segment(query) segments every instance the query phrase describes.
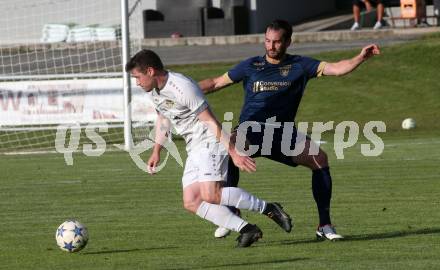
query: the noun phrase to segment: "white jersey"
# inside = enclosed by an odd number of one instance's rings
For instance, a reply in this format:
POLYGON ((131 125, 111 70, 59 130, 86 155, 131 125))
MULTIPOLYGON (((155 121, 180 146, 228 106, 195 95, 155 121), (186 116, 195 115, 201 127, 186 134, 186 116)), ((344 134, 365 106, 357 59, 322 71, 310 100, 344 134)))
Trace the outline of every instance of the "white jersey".
POLYGON ((186 143, 186 150, 188 152, 199 147, 217 143, 217 139, 208 129, 208 127, 197 118, 198 114, 208 108, 209 106, 198 84, 191 79, 181 74, 169 71, 167 81, 164 87, 160 90, 155 89, 150 92, 152 101, 157 111, 162 115, 169 119, 171 123, 174 127, 177 133, 183 137, 186 143))

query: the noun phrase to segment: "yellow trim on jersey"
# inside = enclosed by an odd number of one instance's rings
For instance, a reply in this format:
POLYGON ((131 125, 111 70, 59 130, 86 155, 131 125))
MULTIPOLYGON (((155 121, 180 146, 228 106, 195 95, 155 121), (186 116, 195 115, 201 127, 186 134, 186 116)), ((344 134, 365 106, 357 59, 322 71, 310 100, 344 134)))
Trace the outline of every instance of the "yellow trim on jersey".
POLYGON ((231 84, 234 83, 231 79, 228 74, 228 72, 226 72, 226 73, 222 75, 222 77, 223 81, 227 84, 231 84))
POLYGON ((325 66, 327 65, 327 62, 322 61, 322 63, 321 61, 318 67, 316 76, 319 77, 323 76, 325 74, 323 74, 325 66))

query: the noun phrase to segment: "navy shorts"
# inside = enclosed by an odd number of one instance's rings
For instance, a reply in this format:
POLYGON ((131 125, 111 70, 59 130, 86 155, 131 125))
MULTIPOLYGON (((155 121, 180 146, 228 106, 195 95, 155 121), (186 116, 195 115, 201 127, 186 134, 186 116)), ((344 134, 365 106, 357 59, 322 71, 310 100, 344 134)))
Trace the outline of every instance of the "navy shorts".
MULTIPOLYGON (((289 150, 293 151, 297 138, 297 130, 294 125, 289 135, 291 135, 289 141, 287 138, 282 144, 283 136, 284 126, 278 127, 273 129, 274 133, 273 136, 267 136, 267 138, 264 138, 264 131, 266 128, 265 124, 261 124, 261 130, 256 132, 251 129, 252 128, 247 128, 246 138, 247 142, 254 147, 257 145, 258 149, 256 153, 251 155, 252 158, 259 157, 264 157, 272 160, 278 162, 282 163, 286 165, 295 167, 299 165, 292 161, 292 156, 285 155, 286 151, 282 152, 282 147, 289 147, 289 150)), ((239 134, 244 134, 245 130, 238 129, 239 134)), ((286 133, 285 138, 289 137, 286 133)))

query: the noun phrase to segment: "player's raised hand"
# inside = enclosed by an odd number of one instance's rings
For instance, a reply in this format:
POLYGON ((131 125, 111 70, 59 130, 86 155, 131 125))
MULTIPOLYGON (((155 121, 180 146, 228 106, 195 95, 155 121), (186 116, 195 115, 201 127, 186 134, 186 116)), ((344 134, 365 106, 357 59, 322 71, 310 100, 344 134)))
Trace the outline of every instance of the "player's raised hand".
POLYGON ((147 170, 149 174, 154 175, 156 173, 156 169, 158 162, 159 164, 160 158, 160 154, 153 151, 153 152, 150 157, 148 161, 147 162, 147 170))
POLYGON ((236 151, 231 151, 230 154, 230 156, 234 163, 239 169, 243 171, 243 170, 250 173, 256 171, 256 165, 255 160, 250 157, 240 154, 236 151))
POLYGON ((379 55, 380 54, 380 50, 378 46, 375 44, 372 44, 365 46, 362 50, 360 54, 363 60, 366 60, 375 55, 379 55))

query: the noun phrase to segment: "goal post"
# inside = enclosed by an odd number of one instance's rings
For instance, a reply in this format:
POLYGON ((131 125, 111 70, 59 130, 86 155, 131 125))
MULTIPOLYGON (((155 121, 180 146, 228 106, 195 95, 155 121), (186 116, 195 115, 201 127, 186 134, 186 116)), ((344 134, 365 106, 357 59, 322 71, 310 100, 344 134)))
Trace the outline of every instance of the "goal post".
POLYGON ((13 1, 0 1, 0 153, 29 151, 54 150, 56 128, 61 125, 75 124, 81 127, 105 124, 109 126, 109 131, 101 135, 106 141, 125 145, 126 150, 130 149, 131 143, 141 139, 148 133, 142 130, 154 120, 155 112, 148 105, 144 92, 136 86, 130 91, 131 79, 124 70, 124 66, 131 53, 138 51, 143 37, 142 20, 143 0, 65 0, 61 1, 43 0, 17 0, 13 1))
POLYGON ((131 125, 132 121, 131 112, 131 90, 130 75, 125 70, 125 66, 129 59, 130 54, 129 41, 129 23, 128 4, 128 0, 121 0, 121 15, 122 49, 122 62, 123 82, 124 104, 124 149, 127 151, 131 150, 132 146, 132 142, 131 125))

